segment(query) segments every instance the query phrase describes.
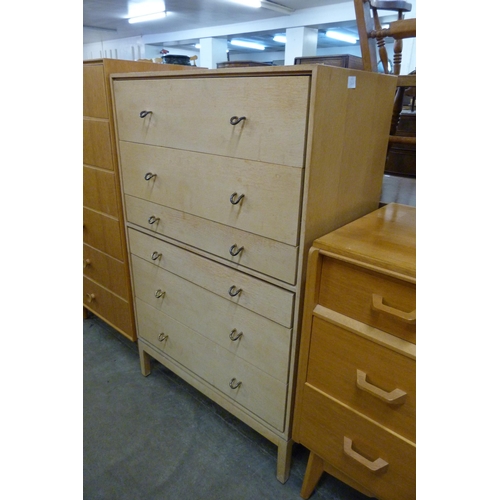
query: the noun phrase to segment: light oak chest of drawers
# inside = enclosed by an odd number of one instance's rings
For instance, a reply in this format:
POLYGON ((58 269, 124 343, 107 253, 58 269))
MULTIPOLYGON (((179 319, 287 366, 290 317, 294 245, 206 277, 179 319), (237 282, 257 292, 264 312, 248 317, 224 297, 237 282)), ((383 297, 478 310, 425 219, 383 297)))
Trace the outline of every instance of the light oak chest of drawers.
POLYGON ((377 208, 380 194, 394 85, 393 77, 320 66, 298 67, 245 68, 145 75, 113 75, 113 94, 138 333, 138 342, 143 375, 150 373, 150 358, 156 359, 278 446, 278 480, 285 482, 289 473, 291 445, 291 423, 297 337, 299 333, 306 254, 314 239, 377 208))
POLYGON ((323 471, 328 472, 366 494, 381 500, 410 500, 416 498, 416 293, 415 208, 396 204, 390 204, 314 241, 309 257, 293 433, 293 439, 310 449, 310 456, 301 494, 304 499, 311 495, 323 471))
POLYGON ((89 310, 108 323, 129 339, 135 341, 137 337, 133 309, 133 296, 131 290, 119 174, 117 156, 109 74, 118 72, 163 71, 173 66, 114 59, 96 59, 83 61, 83 298, 84 314, 89 310))

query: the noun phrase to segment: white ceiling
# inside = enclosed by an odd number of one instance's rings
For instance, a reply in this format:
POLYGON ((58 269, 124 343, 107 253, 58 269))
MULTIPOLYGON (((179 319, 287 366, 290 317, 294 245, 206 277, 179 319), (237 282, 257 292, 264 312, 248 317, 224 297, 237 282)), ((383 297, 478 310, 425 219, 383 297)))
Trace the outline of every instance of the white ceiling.
MULTIPOLYGON (((83 44, 137 36, 155 35, 153 44, 159 45, 173 43, 170 34, 209 28, 213 28, 217 31, 216 27, 235 25, 235 29, 249 23, 262 22, 268 27, 275 21, 276 26, 280 24, 280 19, 289 15, 264 8, 255 9, 240 5, 230 0, 83 0, 83 44), (157 10, 167 10, 169 13, 165 19, 143 23, 129 24, 127 19, 132 15, 133 11, 146 3, 159 1, 162 6, 157 10), (159 34, 163 34, 166 40, 163 41, 159 34)), ((306 14, 311 9, 349 2, 349 0, 277 0, 274 2, 295 10, 293 14, 306 14)), ((256 32, 252 30, 245 38, 265 42, 269 50, 283 50, 284 46, 272 42, 272 36, 277 33, 284 33, 285 29, 271 29, 256 32)), ((332 23, 324 24, 307 25, 319 29, 318 47, 349 45, 324 38, 323 31, 327 28, 332 27, 332 23)), ((355 19, 343 21, 340 25, 344 30, 356 35, 357 31, 355 19)), ((299 15, 298 20, 307 19, 306 15, 299 15)), ((237 32, 240 38, 246 34, 237 32)), ((177 44, 182 45, 182 39, 177 44)))

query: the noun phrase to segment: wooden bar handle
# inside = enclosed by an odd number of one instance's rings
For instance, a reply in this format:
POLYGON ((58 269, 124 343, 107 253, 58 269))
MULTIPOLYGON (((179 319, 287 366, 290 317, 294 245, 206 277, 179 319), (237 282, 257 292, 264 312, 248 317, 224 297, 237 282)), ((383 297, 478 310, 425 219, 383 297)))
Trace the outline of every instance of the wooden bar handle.
POLYGON ((356 452, 352 448, 352 440, 344 436, 344 453, 355 460, 359 463, 367 468, 373 472, 381 472, 386 470, 389 464, 381 458, 376 459, 375 461, 371 461, 356 452))
POLYGON ((407 393, 402 390, 397 388, 390 392, 387 392, 371 384, 366 380, 367 374, 361 370, 357 369, 357 382, 356 384, 358 388, 380 399, 386 403, 392 405, 401 405, 405 403, 406 399, 407 393))
POLYGON ((410 312, 405 312, 389 306, 383 304, 383 296, 376 294, 372 294, 372 308, 377 311, 393 316, 398 319, 406 323, 411 324, 416 324, 416 309, 410 312))

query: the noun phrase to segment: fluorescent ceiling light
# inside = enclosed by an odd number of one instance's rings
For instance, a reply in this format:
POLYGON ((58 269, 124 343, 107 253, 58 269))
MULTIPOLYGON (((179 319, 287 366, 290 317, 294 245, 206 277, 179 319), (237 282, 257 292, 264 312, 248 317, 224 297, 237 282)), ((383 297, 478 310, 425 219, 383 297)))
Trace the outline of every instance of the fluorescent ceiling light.
POLYGON ((156 20, 164 18, 167 14, 165 11, 161 11, 163 12, 159 12, 140 16, 136 17, 132 17, 127 20, 131 24, 149 21, 156 20))
POLYGON ((327 37, 341 41, 354 44, 357 42, 358 38, 355 37, 350 35, 335 31, 327 31, 325 34, 327 37))
POLYGON ((256 8, 260 8, 261 6, 261 1, 259 0, 231 0, 236 3, 237 3, 250 7, 256 8))
POLYGON ((256 43, 252 42, 248 42, 240 40, 232 40, 229 42, 233 45, 248 48, 259 50, 264 50, 266 46, 256 43))
POLYGON ((273 41, 280 43, 285 43, 286 45, 286 36, 284 35, 276 35, 273 37, 273 41))

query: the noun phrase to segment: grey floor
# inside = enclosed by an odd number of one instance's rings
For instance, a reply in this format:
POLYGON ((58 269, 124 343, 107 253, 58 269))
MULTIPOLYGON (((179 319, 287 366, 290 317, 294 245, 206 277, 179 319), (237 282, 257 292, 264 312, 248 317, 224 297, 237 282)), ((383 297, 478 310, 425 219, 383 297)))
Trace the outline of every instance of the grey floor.
MULTIPOLYGON (((308 455, 307 449, 294 444, 290 479, 283 485, 276 478, 276 447, 183 381, 157 362, 153 362, 151 375, 144 377, 140 371, 137 347, 98 318, 91 315, 83 321, 84 382, 83 399, 84 408, 83 499, 88 500, 261 500, 300 499, 300 492, 308 455)), ((316 500, 367 500, 365 496, 324 473, 311 499, 316 500)))

